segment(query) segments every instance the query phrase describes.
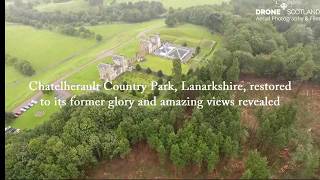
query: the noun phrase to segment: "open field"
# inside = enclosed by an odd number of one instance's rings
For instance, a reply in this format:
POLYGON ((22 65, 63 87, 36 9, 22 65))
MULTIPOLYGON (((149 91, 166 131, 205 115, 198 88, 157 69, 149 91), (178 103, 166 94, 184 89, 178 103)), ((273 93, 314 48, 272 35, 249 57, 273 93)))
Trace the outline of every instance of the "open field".
MULTIPOLYGON (((25 77, 20 74, 12 67, 6 67, 6 110, 8 111, 12 109, 34 94, 35 92, 28 90, 28 82, 31 80, 38 80, 48 84, 60 78, 95 59, 102 52, 115 47, 114 54, 121 54, 132 58, 138 50, 139 38, 145 34, 150 34, 159 32, 164 38, 178 44, 183 42, 187 39, 190 46, 200 43, 205 50, 209 45, 204 41, 216 40, 214 35, 202 27, 188 24, 182 25, 175 28, 166 28, 162 19, 143 23, 129 24, 124 24, 120 23, 94 26, 88 26, 89 29, 103 36, 103 41, 97 45, 94 40, 89 40, 66 36, 57 33, 44 30, 38 30, 27 26, 17 25, 6 25, 6 46, 7 52, 13 56, 29 60, 35 67, 37 74, 31 77, 25 77), (26 38, 21 37, 26 36, 26 38)), ((66 80, 71 83, 76 84, 86 84, 95 81, 100 82, 97 66, 100 62, 111 63, 110 57, 89 64, 83 69, 70 75, 66 80)), ((166 74, 170 75, 172 70, 172 64, 171 60, 149 55, 146 57, 146 61, 142 62, 141 66, 145 68, 149 67, 154 71, 162 70, 166 74)), ((117 79, 118 83, 122 81, 132 82, 140 79, 146 76, 135 73, 127 73, 117 79)), ((17 118, 16 123, 20 128, 24 128, 24 123, 19 123, 28 118, 33 119, 30 115, 24 118, 17 118)), ((181 65, 185 74, 194 61, 196 63, 196 57, 190 63, 181 65)), ((75 94, 80 94, 84 92, 71 92, 75 94)))
POLYGON ((42 75, 49 74, 54 75, 52 70, 63 65, 72 59, 72 56, 76 56, 76 54, 89 48, 95 45, 95 40, 89 40, 72 37, 44 30, 40 30, 27 26, 11 24, 6 24, 5 30, 6 32, 5 42, 6 52, 10 55, 22 59, 28 60, 32 65, 36 72, 35 76, 29 77, 23 76, 12 67, 6 67, 6 77, 5 81, 6 85, 6 109, 11 109, 13 108, 28 96, 28 82, 31 80, 36 80, 47 81, 42 75))
POLYGON ((64 11, 70 11, 74 12, 79 11, 86 10, 90 8, 90 9, 93 7, 90 7, 88 1, 82 0, 72 0, 70 1, 58 3, 55 3, 53 2, 45 4, 40 4, 34 8, 40 11, 47 12, 58 11, 58 10, 63 12, 64 11))
POLYGON ((152 92, 151 91, 150 87, 151 81, 156 81, 158 78, 156 76, 148 74, 141 72, 127 72, 122 75, 113 82, 115 84, 123 84, 121 83, 126 82, 129 84, 140 84, 149 85, 144 93, 136 92, 137 93, 137 97, 142 98, 147 98, 147 95, 152 92))
POLYGON ((45 71, 51 67, 63 62, 65 58, 72 55, 78 51, 86 49, 95 44, 95 39, 85 39, 63 35, 63 34, 53 32, 46 30, 42 30, 36 29, 32 27, 21 25, 10 24, 6 24, 5 29, 6 34, 5 39, 6 53, 17 57, 23 59, 29 60, 36 71, 45 71))
MULTIPOLYGON (((27 111, 23 113, 20 117, 14 120, 13 121, 10 125, 13 127, 23 129, 30 129, 35 127, 41 124, 45 121, 49 120, 50 116, 59 109, 61 109, 59 107, 52 104, 49 106, 41 106, 39 101, 37 104, 32 107, 27 111)), ((44 97, 42 99, 51 101, 51 103, 54 103, 54 98, 53 94, 49 95, 44 95, 44 97)))
MULTIPOLYGON (((146 60, 140 63, 141 67, 144 68, 150 68, 151 70, 156 72, 160 70, 165 74, 167 75, 171 75, 172 73, 172 60, 168 59, 166 59, 156 56, 151 55, 147 55, 145 58, 146 60)), ((187 73, 189 66, 186 64, 182 64, 182 71, 183 73, 187 73)))
MULTIPOLYGON (((6 46, 7 52, 13 56, 16 56, 24 59, 28 59, 31 62, 38 62, 44 66, 46 64, 50 64, 50 66, 43 67, 40 70, 36 68, 37 74, 31 77, 25 77, 14 83, 8 84, 6 81, 6 110, 11 110, 33 94, 36 93, 28 90, 28 82, 31 80, 38 80, 46 83, 50 83, 69 72, 76 69, 80 66, 85 64, 95 59, 98 54, 107 49, 111 49, 118 46, 129 43, 136 38, 136 35, 148 28, 163 26, 163 20, 150 21, 150 22, 131 24, 119 24, 101 25, 87 28, 100 34, 104 37, 103 41, 98 44, 91 42, 91 46, 84 47, 77 52, 74 56, 68 59, 68 58, 74 54, 74 47, 78 47, 79 42, 67 42, 68 39, 77 40, 78 38, 70 37, 51 32, 44 30, 38 30, 25 26, 7 25, 6 30, 9 33, 6 33, 6 46), (35 34, 43 32, 50 34, 54 34, 56 38, 52 38, 52 41, 56 42, 57 40, 62 43, 53 43, 50 46, 45 44, 51 44, 50 40, 47 36, 42 37, 46 43, 33 48, 33 41, 38 41, 39 36, 35 34), (30 39, 29 41, 23 40, 20 42, 16 39, 16 35, 10 33, 10 30, 16 33, 21 33, 20 37, 24 35, 30 39), (42 56, 37 53, 33 52, 41 52, 42 56), (67 51, 65 50, 71 47, 71 50, 67 51), (24 31, 26 27, 29 31, 24 31), (34 60, 32 58, 40 58, 34 60), (132 31, 127 31, 129 29, 132 31), (29 59, 25 57, 30 57, 29 59)), ((40 68, 42 66, 36 65, 35 66, 40 68)), ((79 38, 80 41, 84 40, 79 38)), ((9 76, 7 79, 11 79, 9 76)))

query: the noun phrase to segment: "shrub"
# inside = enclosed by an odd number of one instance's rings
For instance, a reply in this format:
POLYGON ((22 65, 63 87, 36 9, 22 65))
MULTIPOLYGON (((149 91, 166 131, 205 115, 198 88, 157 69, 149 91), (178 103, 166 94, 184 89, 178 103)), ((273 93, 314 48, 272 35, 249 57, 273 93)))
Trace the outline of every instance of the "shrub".
POLYGON ((136 70, 139 71, 141 70, 141 67, 138 63, 136 66, 136 70))
POLYGON ((149 68, 147 68, 146 71, 146 73, 150 74, 151 72, 152 74, 152 70, 149 68))

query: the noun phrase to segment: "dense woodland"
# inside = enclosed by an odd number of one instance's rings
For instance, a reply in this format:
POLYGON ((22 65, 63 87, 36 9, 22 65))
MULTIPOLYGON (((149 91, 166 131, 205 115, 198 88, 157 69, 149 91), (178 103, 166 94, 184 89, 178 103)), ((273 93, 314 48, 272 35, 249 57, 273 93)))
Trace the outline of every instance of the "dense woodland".
MULTIPOLYGON (((245 163, 245 171, 241 177, 246 178, 272 178, 273 172, 265 156, 271 151, 278 151, 290 145, 294 152, 290 161, 299 168, 289 172, 286 178, 314 178, 319 168, 319 149, 309 134, 299 131, 295 126, 298 105, 294 101, 280 107, 271 109, 259 108, 256 113, 259 124, 256 134, 252 134, 240 124, 240 109, 236 107, 217 106, 213 107, 205 106, 201 109, 186 107, 174 107, 134 108, 128 111, 126 107, 118 107, 112 110, 105 107, 72 107, 68 104, 42 125, 32 130, 23 131, 17 135, 10 135, 6 137, 5 153, 6 157, 5 165, 6 179, 30 179, 47 178, 51 179, 83 177, 85 169, 90 165, 94 165, 105 159, 124 158, 129 154, 132 146, 138 142, 145 141, 159 153, 159 157, 163 162, 168 158, 179 170, 189 165, 195 165, 208 172, 212 172, 220 160, 242 157, 244 152, 244 144, 249 143, 250 151, 245 163)), ((255 22, 252 16, 243 11, 248 3, 254 8, 261 1, 247 0, 234 0, 229 4, 193 7, 185 9, 169 9, 165 22, 169 27, 177 26, 182 23, 191 23, 205 26, 213 32, 222 34, 224 38, 223 47, 215 52, 214 56, 208 58, 204 65, 197 69, 189 71, 186 75, 182 74, 180 61, 173 61, 173 75, 169 78, 177 87, 183 79, 193 84, 228 81, 239 81, 239 73, 249 73, 283 79, 320 82, 320 58, 319 24, 288 24, 284 27, 280 24, 255 22)), ((15 5, 6 12, 6 20, 30 25, 41 24, 42 27, 52 25, 78 25, 86 23, 118 21, 137 22, 159 17, 165 11, 161 3, 149 2, 117 4, 102 8, 99 15, 81 13, 40 13, 31 8, 23 10, 15 5), (145 15, 144 11, 150 12, 145 15)), ((211 91, 204 91, 193 93, 186 91, 175 93, 167 92, 163 97, 174 99, 183 99, 187 97, 206 99, 216 98, 227 99, 232 98, 233 94, 229 92, 211 91)), ((77 97, 81 99, 112 99, 112 96, 97 92, 77 97)))
POLYGON ((63 33, 63 34, 85 38, 95 38, 98 42, 102 40, 102 36, 98 34, 96 35, 88 29, 82 27, 85 25, 96 25, 100 23, 111 23, 117 21, 122 21, 132 23, 147 21, 155 18, 159 18, 166 11, 163 6, 162 3, 153 1, 146 1, 131 3, 132 2, 124 3, 115 3, 109 6, 103 6, 103 0, 89 0, 89 5, 99 7, 98 10, 75 12, 63 12, 59 11, 53 12, 40 12, 33 8, 38 3, 32 2, 24 2, 20 0, 14 0, 12 5, 10 5, 6 8, 5 15, 5 20, 8 22, 19 23, 32 26, 36 28, 43 28, 63 33))
POLYGON ((140 22, 149 20, 160 17, 160 16, 167 11, 163 7, 162 3, 153 1, 144 1, 132 3, 131 2, 125 3, 116 3, 112 5, 106 6, 102 6, 97 10, 90 11, 70 12, 63 12, 59 11, 53 12, 40 12, 33 8, 33 5, 29 3, 14 3, 6 8, 6 21, 20 23, 37 27, 43 27, 59 25, 69 25, 78 26, 87 24, 88 25, 95 25, 101 22, 108 23, 116 21, 135 22, 140 22))
MULTIPOLYGON (((177 107, 135 108, 128 111, 125 106, 111 110, 106 107, 72 107, 67 105, 58 113, 51 117, 50 121, 33 130, 25 131, 17 135, 9 135, 6 140, 6 177, 15 179, 28 178, 69 178, 82 177, 86 167, 97 163, 102 160, 118 157, 124 158, 130 151, 130 147, 137 142, 145 141, 159 153, 159 157, 164 162, 167 156, 179 169, 192 164, 205 169, 209 172, 213 170, 219 161, 226 158, 239 157, 243 151, 242 146, 248 136, 248 131, 240 124, 240 110, 236 107, 219 106, 215 107, 205 106, 200 110, 195 108, 190 112, 190 108, 177 107)), ((319 153, 313 146, 312 139, 308 137, 303 138, 297 134, 293 125, 296 119, 296 108, 294 104, 288 104, 273 110, 258 109, 257 116, 261 123, 254 145, 257 149, 264 153, 270 148, 279 150, 289 143, 297 147, 298 151, 294 156, 293 162, 304 167, 295 177, 313 177, 318 164, 319 153)), ((189 71, 188 75, 182 75, 180 61, 174 61, 172 81, 177 85, 183 80, 189 80, 189 83, 204 83, 212 81, 222 82, 224 74, 231 74, 234 79, 233 73, 223 68, 223 62, 218 59, 212 59, 207 66, 193 72, 189 71)), ((271 177, 271 172, 267 164, 267 160, 255 150, 250 153, 246 163, 246 170, 243 177, 248 178, 266 178, 271 177)), ((167 98, 182 99, 188 95, 194 98, 209 99, 213 97, 226 99, 230 98, 230 92, 216 92, 203 91, 193 94, 186 92, 170 93, 166 94, 167 98)), ((78 97, 80 99, 111 99, 114 97, 101 93, 92 93, 78 97)))
MULTIPOLYGON (((231 4, 233 7, 226 4, 220 6, 201 6, 184 9, 170 9, 165 22, 170 27, 176 26, 182 23, 189 23, 206 26, 213 32, 221 33, 225 36, 224 48, 219 50, 216 54, 217 58, 222 58, 226 65, 234 61, 238 61, 240 65, 240 71, 243 73, 254 73, 258 75, 284 79, 310 80, 320 84, 320 23, 308 23, 304 24, 271 22, 259 22, 255 21, 255 17, 252 13, 259 5, 264 4, 267 8, 269 3, 264 3, 253 0, 234 0, 231 4), (246 10, 241 11, 244 7, 246 10)), ((317 2, 313 4, 309 3, 309 7, 313 7, 317 2)))

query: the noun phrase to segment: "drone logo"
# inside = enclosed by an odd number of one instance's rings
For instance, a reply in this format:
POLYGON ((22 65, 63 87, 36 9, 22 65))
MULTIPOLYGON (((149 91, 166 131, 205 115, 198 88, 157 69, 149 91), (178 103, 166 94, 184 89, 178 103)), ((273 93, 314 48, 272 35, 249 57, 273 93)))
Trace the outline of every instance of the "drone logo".
POLYGON ((278 8, 279 6, 282 10, 286 10, 289 6, 293 6, 294 4, 298 4, 296 0, 273 0, 273 1, 278 8))
POLYGON ((289 6, 285 3, 282 3, 280 6, 281 9, 284 10, 289 6))

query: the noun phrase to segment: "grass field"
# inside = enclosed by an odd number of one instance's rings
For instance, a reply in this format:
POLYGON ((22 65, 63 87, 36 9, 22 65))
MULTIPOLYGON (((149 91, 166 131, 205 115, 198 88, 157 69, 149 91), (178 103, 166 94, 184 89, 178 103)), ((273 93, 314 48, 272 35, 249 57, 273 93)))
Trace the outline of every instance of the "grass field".
MULTIPOLYGON (((81 85, 91 84, 94 80, 96 83, 100 83, 101 81, 99 78, 99 74, 98 67, 97 69, 98 64, 103 63, 111 64, 112 62, 111 57, 107 57, 109 58, 106 58, 100 62, 97 62, 90 65, 80 72, 73 75, 66 79, 66 81, 70 84, 83 84, 81 85)), ((86 93, 85 91, 72 91, 72 93, 78 95, 86 93)))
MULTIPOLYGON (((113 54, 121 54, 130 57, 134 56, 138 49, 139 40, 138 35, 155 33, 159 32, 163 38, 178 44, 187 41, 188 45, 196 45, 198 42, 205 49, 209 41, 216 40, 216 35, 213 35, 203 27, 186 24, 172 28, 166 28, 163 19, 143 23, 129 24, 118 23, 105 25, 89 26, 87 28, 103 36, 103 41, 98 44, 93 40, 89 40, 66 36, 53 32, 35 29, 27 26, 6 24, 6 52, 17 57, 28 60, 33 64, 37 72, 35 76, 29 77, 23 76, 12 67, 6 67, 5 91, 5 95, 6 110, 9 111, 30 97, 35 93, 28 89, 28 83, 32 80, 38 80, 46 83, 50 83, 70 72, 77 71, 65 80, 74 84, 86 84, 95 81, 100 82, 97 66, 100 62, 105 62, 110 63, 111 60, 107 58, 90 64, 88 63, 93 60, 103 51, 116 47, 113 54), (77 69, 86 64, 87 66, 79 71, 77 69)), ((166 74, 170 75, 172 70, 172 64, 171 60, 149 55, 141 65, 143 68, 149 67, 154 71, 162 70, 166 74)), ((136 82, 147 76, 139 74, 131 73, 119 77, 119 82, 124 81, 131 82, 130 78, 136 82)), ((23 128, 24 123, 19 123, 28 118, 33 119, 32 116, 17 118, 15 125, 18 123, 19 128, 23 128)), ((185 74, 195 60, 194 58, 190 63, 181 65, 185 74)), ((72 92, 76 95, 84 92, 72 92)))
POLYGON ((103 25, 88 27, 91 30, 102 35, 104 40, 97 45, 94 40, 88 40, 66 36, 56 33, 44 30, 40 30, 25 26, 19 25, 10 25, 6 24, 6 40, 5 44, 7 53, 20 58, 29 60, 34 66, 37 72, 34 76, 30 77, 18 76, 14 76, 19 73, 11 68, 6 69, 5 107, 8 112, 35 93, 28 89, 28 83, 32 80, 38 80, 46 83, 50 83, 69 72, 73 71, 82 66, 95 59, 99 53, 108 49, 121 45, 125 45, 136 39, 136 35, 140 32, 146 29, 156 27, 163 26, 163 20, 150 21, 150 22, 131 24, 118 24, 103 25), (70 56, 76 53, 73 57, 70 56))
POLYGON ((57 106, 53 105, 54 101, 54 96, 52 95, 45 95, 42 99, 46 100, 50 100, 52 104, 49 106, 42 106, 41 107, 40 102, 35 105, 25 112, 18 118, 13 121, 13 122, 9 125, 16 128, 25 129, 30 129, 35 127, 41 124, 45 121, 49 120, 50 116, 59 109, 59 106, 57 106))
POLYGON ((5 43, 6 53, 18 58, 28 60, 32 65, 36 72, 36 75, 29 77, 23 76, 12 67, 6 66, 5 77, 6 89, 5 88, 6 98, 6 109, 11 109, 26 98, 30 92, 27 93, 28 82, 35 79, 46 81, 43 75, 52 73, 53 78, 55 73, 52 70, 62 66, 73 56, 77 53, 86 50, 96 44, 95 40, 89 40, 67 36, 45 30, 40 30, 27 26, 10 24, 6 24, 5 29, 5 43))
POLYGON ((53 32, 45 30, 41 30, 33 28, 28 26, 20 25, 6 24, 5 29, 6 34, 5 39, 6 52, 19 58, 25 59, 31 62, 36 71, 45 71, 53 66, 63 62, 66 58, 76 52, 81 50, 86 49, 96 43, 94 39, 85 39, 68 36, 53 32))
MULTIPOLYGON (((210 49, 211 45, 213 41, 219 41, 219 35, 212 35, 207 29, 200 26, 193 25, 189 24, 178 26, 174 28, 166 28, 163 22, 159 22, 159 27, 156 27, 154 30, 146 31, 145 35, 148 35, 156 33, 160 33, 161 38, 168 41, 178 44, 182 44, 183 42, 187 42, 189 46, 195 47, 199 45, 202 49, 200 54, 195 58, 190 61, 190 63, 182 65, 183 72, 186 73, 190 66, 194 66, 199 62, 195 59, 201 59, 210 49)), ((144 69, 148 67, 155 71, 162 70, 166 75, 171 75, 172 69, 172 63, 170 59, 166 59, 155 56, 149 55, 146 57, 146 61, 142 62, 141 65, 144 69)), ((71 76, 67 80, 72 83, 89 83, 93 81, 100 81, 97 66, 100 62, 91 65, 82 71, 71 76)), ((136 36, 132 41, 128 42, 116 50, 115 54, 120 54, 129 57, 133 57, 138 52, 139 46, 139 40, 136 36)), ((113 35, 107 32, 105 27, 113 25, 102 25, 91 27, 94 31, 104 35, 112 36, 113 35)), ((124 33, 118 36, 125 39, 126 39, 128 34, 124 33)), ((116 29, 111 30, 116 32, 116 29)))
MULTIPOLYGON (((144 68, 148 68, 148 66, 151 70, 156 72, 160 70, 165 74, 167 75, 171 75, 172 73, 172 60, 168 59, 166 59, 159 57, 151 55, 145 56, 146 60, 140 63, 141 67, 144 68)), ((182 64, 182 71, 183 73, 187 73, 189 66, 186 64, 182 64)))
POLYGON ((53 2, 45 4, 41 4, 37 6, 36 7, 37 10, 45 12, 50 12, 59 10, 62 11, 76 12, 77 11, 87 10, 88 9, 93 7, 90 7, 88 1, 82 0, 72 0, 70 1, 59 3, 55 3, 53 2))
POLYGON ((129 84, 140 84, 147 85, 147 87, 146 91, 142 94, 138 92, 137 93, 139 97, 144 97, 146 98, 148 93, 152 92, 151 91, 150 87, 151 81, 156 81, 158 78, 152 75, 141 72, 127 72, 122 75, 114 81, 114 84, 121 84, 125 81, 129 84), (140 94, 142 95, 139 95, 140 94))

